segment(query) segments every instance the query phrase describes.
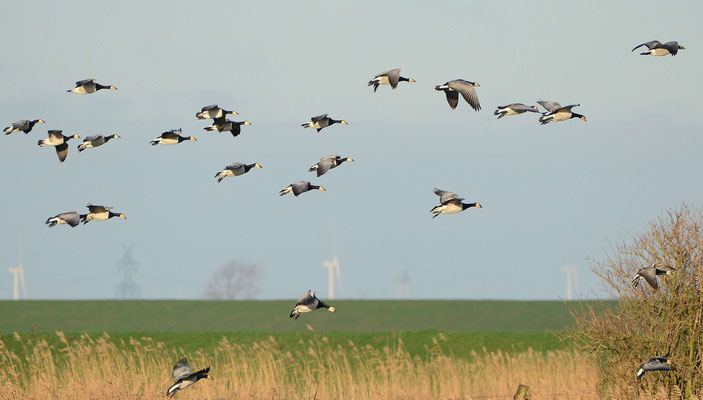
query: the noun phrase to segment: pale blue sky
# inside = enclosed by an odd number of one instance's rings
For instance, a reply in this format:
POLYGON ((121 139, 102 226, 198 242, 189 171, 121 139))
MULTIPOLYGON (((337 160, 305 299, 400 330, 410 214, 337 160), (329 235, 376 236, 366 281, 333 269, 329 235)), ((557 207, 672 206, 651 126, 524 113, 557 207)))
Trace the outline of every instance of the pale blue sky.
POLYGON ((703 5, 699 2, 596 2, 338 1, 202 2, 184 5, 165 2, 5 2, 0 5, 3 55, 0 59, 0 123, 4 126, 19 119, 44 118, 30 135, 0 136, 0 298, 11 297, 11 277, 5 268, 17 262, 17 235, 24 236, 26 276, 30 298, 111 298, 118 279, 115 264, 122 256, 121 243, 131 243, 141 267, 138 277, 144 298, 199 298, 212 271, 231 258, 258 262, 265 268, 261 298, 295 298, 308 288, 326 296, 326 272, 320 264, 332 254, 332 229, 336 226, 343 280, 339 297, 395 298, 394 277, 408 268, 411 298, 450 298, 553 299, 565 296, 562 266, 573 265, 579 270, 581 292, 599 292, 585 257, 602 255, 607 245, 684 200, 700 205, 703 134, 701 52, 703 5), (515 102, 533 103, 539 99, 582 104, 577 110, 589 118, 539 126, 536 114, 494 119, 495 106, 515 102), (35 146, 50 128, 82 135, 119 133, 122 139, 78 154, 72 141, 67 162, 59 164, 53 149, 35 146), (208 122, 195 120, 194 113, 211 102, 241 112, 232 119, 253 121, 238 138, 202 131, 208 122), (110 205, 129 219, 47 229, 44 219, 69 209, 84 213, 87 202, 110 205), (456 77, 476 81, 483 111, 476 113, 463 102, 453 111, 434 86, 456 77), (429 211, 436 203, 435 186, 481 202, 486 208, 432 219, 429 211), (643 57, 629 51, 637 44, 651 40, 677 40, 687 48, 674 57, 643 57), (418 82, 372 91, 365 83, 377 73, 397 67, 418 82), (351 156, 356 160, 317 178, 306 170, 327 153, 351 156), (217 184, 213 175, 234 161, 261 163, 264 168, 217 184), (199 141, 151 148, 147 143, 166 129, 179 128, 199 141), (89 77, 120 89, 87 96, 67 94, 74 82, 89 77), (328 191, 280 198, 277 191, 302 178, 325 186, 328 191), (316 133, 299 125, 321 112, 351 122, 316 133))

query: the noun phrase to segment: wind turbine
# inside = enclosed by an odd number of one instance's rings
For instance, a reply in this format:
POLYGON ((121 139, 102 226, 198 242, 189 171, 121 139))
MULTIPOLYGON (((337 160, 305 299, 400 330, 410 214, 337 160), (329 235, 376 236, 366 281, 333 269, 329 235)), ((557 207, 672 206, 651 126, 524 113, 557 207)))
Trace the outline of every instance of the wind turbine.
POLYGON ((576 268, 572 266, 573 267, 562 267, 561 269, 566 275, 566 292, 567 300, 572 300, 574 297, 574 287, 578 287, 578 277, 577 273, 576 268))
POLYGON ((26 298, 26 286, 24 277, 23 256, 22 241, 20 235, 19 242, 19 251, 20 255, 18 265, 14 267, 9 267, 8 270, 10 274, 13 274, 13 300, 19 300, 19 284, 21 281, 22 288, 23 298, 26 298))
POLYGON ((405 269, 402 274, 395 278, 395 282, 397 283, 397 299, 404 299, 408 297, 408 288, 409 278, 407 269, 405 269))
POLYGON ((335 274, 337 279, 341 284, 341 278, 340 265, 337 253, 336 229, 333 232, 334 255, 331 261, 326 260, 322 262, 323 267, 328 268, 328 299, 333 300, 335 293, 334 288, 335 274))

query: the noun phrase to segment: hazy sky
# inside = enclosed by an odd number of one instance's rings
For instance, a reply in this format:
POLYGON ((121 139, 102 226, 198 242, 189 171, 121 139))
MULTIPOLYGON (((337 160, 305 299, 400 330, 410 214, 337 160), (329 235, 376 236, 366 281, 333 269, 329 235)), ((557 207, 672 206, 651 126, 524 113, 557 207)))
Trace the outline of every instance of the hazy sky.
POLYGON ((327 296, 327 274, 320 262, 331 257, 335 229, 344 279, 337 296, 348 298, 395 298, 395 277, 408 269, 411 298, 450 298, 553 299, 565 296, 563 266, 576 266, 582 293, 599 293, 599 284, 585 257, 601 257, 610 240, 618 240, 682 201, 700 205, 703 133, 703 104, 701 2, 630 2, 306 1, 243 2, 5 2, 1 3, 0 116, 2 127, 20 119, 46 119, 30 133, 0 137, 0 298, 11 298, 12 281, 5 267, 16 264, 18 236, 23 236, 29 298, 112 298, 119 278, 115 264, 122 256, 122 244, 131 244, 140 268, 137 278, 145 298, 200 298, 210 274, 228 259, 259 262, 265 270, 260 298, 295 298, 308 288, 327 296), (582 104, 575 110, 589 119, 539 125, 535 114, 495 119, 494 107, 514 102, 533 104, 539 99, 582 104), (54 149, 36 146, 49 128, 82 135, 119 133, 123 138, 78 155, 72 140, 67 162, 59 164, 54 149), (112 205, 129 219, 47 228, 45 218, 71 209, 85 214, 87 203, 112 205), (204 105, 213 103, 241 112, 233 120, 252 120, 239 137, 203 131, 208 123, 193 116, 204 105), (474 113, 462 99, 454 111, 434 86, 458 77, 477 82, 482 111, 474 113), (433 187, 454 191, 486 208, 431 219, 430 209, 438 203, 433 187), (643 57, 629 51, 636 45, 651 40, 677 40, 687 48, 674 57, 643 57), (418 82, 374 91, 365 84, 375 74, 396 67, 418 82), (306 170, 327 153, 351 156, 356 160, 317 178, 306 170), (264 168, 217 184, 215 173, 232 162, 260 162, 264 168), (199 140, 174 146, 149 146, 148 141, 167 129, 178 128, 199 140), (66 93, 76 81, 89 77, 120 89, 83 96, 66 93), (278 191, 298 179, 324 185, 328 191, 279 198, 278 191), (299 126, 321 112, 350 122, 317 132, 299 126))

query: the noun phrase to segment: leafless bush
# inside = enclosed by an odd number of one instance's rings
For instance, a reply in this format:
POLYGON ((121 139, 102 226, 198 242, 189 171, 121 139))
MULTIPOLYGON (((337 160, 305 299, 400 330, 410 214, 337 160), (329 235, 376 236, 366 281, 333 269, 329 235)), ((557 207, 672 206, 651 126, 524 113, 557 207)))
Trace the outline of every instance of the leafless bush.
POLYGON ((259 264, 233 261, 229 261, 218 269, 212 276, 209 281, 204 293, 205 298, 219 300, 252 299, 259 293, 259 285, 262 273, 262 269, 259 264))
POLYGON ((603 379, 601 383, 624 398, 638 398, 642 390, 666 390, 670 396, 688 398, 700 394, 703 388, 703 378, 701 369, 703 352, 703 331, 700 326, 703 303, 701 288, 703 281, 703 210, 683 204, 676 209, 668 211, 645 227, 644 232, 630 235, 619 244, 613 244, 603 260, 593 260, 593 271, 602 279, 609 294, 620 301, 616 307, 592 308, 576 315, 576 329, 568 334, 582 349, 600 354, 603 379), (655 262, 664 263, 677 269, 673 276, 659 276, 659 289, 655 290, 643 281, 636 288, 631 281, 638 270, 655 262), (675 370, 669 373, 648 373, 639 384, 634 375, 642 361, 656 355, 663 355, 668 352, 672 353, 670 359, 675 370))

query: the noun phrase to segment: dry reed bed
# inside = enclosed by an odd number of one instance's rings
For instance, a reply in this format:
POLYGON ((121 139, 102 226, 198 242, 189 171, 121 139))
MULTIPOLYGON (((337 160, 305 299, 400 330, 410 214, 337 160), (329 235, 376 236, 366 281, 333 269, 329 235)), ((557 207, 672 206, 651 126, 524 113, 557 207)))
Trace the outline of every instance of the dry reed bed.
MULTIPOLYGON (((360 347, 351 342, 344 346, 332 346, 324 335, 318 334, 311 339, 299 342, 299 349, 294 352, 282 352, 273 338, 245 346, 222 339, 212 358, 201 351, 186 355, 194 369, 210 365, 213 379, 204 381, 177 394, 178 398, 193 399, 510 399, 519 383, 528 384, 533 399, 597 399, 598 369, 591 356, 571 351, 556 351, 543 354, 532 351, 511 355, 500 352, 473 354, 471 361, 454 357, 444 336, 440 334, 427 346, 427 357, 412 357, 405 350, 401 339, 392 348, 386 347, 379 350, 369 346, 360 347)), ((35 340, 15 334, 15 340, 23 347, 20 352, 12 352, 0 340, 0 399, 140 399, 163 398, 167 388, 172 382, 170 375, 174 361, 184 355, 180 349, 169 349, 147 337, 129 339, 129 344, 112 341, 108 334, 93 338, 84 334, 79 340, 68 341, 62 332, 57 332, 62 344, 53 348, 43 339, 35 340)), ((644 393, 634 397, 629 393, 626 398, 669 398, 664 392, 655 396, 644 393)))

